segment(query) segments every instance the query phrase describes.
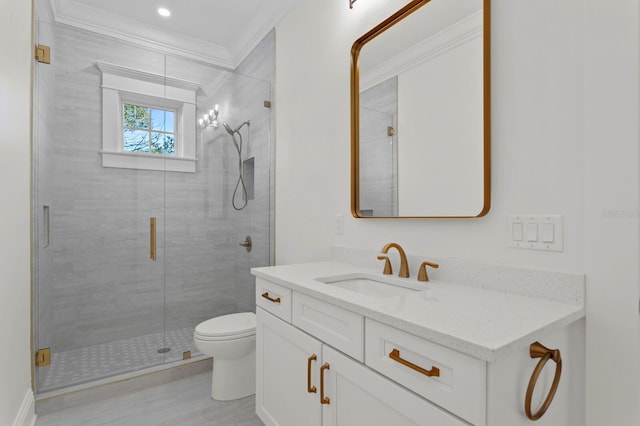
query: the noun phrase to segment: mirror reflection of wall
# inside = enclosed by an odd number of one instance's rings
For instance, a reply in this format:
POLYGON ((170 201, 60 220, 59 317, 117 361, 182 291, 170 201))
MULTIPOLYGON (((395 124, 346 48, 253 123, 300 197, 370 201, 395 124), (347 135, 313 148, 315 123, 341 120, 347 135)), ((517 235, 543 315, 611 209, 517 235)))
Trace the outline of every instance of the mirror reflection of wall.
POLYGON ((398 167, 402 172, 399 176, 399 214, 404 217, 424 214, 426 200, 430 216, 453 216, 476 215, 483 204, 483 86, 482 65, 482 38, 478 35, 412 68, 405 70, 398 75, 398 130, 401 137, 398 159, 398 167))

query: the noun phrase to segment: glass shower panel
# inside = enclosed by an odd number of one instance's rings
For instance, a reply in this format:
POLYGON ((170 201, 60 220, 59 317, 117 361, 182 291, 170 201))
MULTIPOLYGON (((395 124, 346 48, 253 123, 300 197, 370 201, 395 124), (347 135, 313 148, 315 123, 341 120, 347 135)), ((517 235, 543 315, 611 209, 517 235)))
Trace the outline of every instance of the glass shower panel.
POLYGON ((197 117, 200 118, 218 105, 218 126, 201 127, 195 121, 197 165, 195 173, 166 173, 166 260, 167 264, 166 287, 166 321, 167 339, 173 355, 168 361, 182 357, 184 352, 191 351, 192 356, 200 355, 193 345, 193 330, 198 323, 216 316, 237 312, 256 310, 252 277, 249 273, 249 256, 257 256, 269 264, 269 217, 270 111, 263 102, 270 99, 270 85, 264 81, 244 76, 190 60, 167 57, 167 75, 198 83, 197 117), (239 166, 248 160, 253 163, 254 178, 245 179, 244 185, 253 196, 242 210, 235 210, 232 201, 234 190, 236 208, 244 204, 242 184, 238 185, 239 166), (251 254, 239 245, 249 234, 254 244, 251 254), (225 128, 225 122, 232 131, 243 125, 235 136, 237 148, 232 137, 225 128), (253 221, 264 223, 264 232, 259 235, 253 221), (238 269, 246 281, 238 280, 238 269))
POLYGON ((235 262, 236 309, 241 312, 255 311, 255 279, 250 272, 250 268, 272 265, 271 253, 273 208, 272 203, 271 172, 272 168, 271 121, 271 111, 265 102, 271 100, 271 85, 266 81, 245 79, 239 82, 238 99, 241 111, 248 114, 251 120, 251 126, 243 134, 246 138, 242 155, 243 169, 249 195, 247 205, 242 211, 234 212, 237 217, 234 242, 235 262), (250 250, 240 242, 245 242, 249 237, 251 242, 250 250))
POLYGON ((38 42, 51 46, 51 64, 37 64, 34 85, 34 256, 35 293, 34 298, 34 349, 51 348, 51 365, 36 368, 36 392, 42 393, 163 363, 166 355, 157 351, 164 347, 164 241, 163 236, 165 183, 163 170, 103 167, 103 112, 102 75, 95 63, 107 63, 164 77, 165 56, 114 39, 64 26, 37 21, 38 42), (151 218, 155 218, 157 229, 157 260, 151 260, 151 218))

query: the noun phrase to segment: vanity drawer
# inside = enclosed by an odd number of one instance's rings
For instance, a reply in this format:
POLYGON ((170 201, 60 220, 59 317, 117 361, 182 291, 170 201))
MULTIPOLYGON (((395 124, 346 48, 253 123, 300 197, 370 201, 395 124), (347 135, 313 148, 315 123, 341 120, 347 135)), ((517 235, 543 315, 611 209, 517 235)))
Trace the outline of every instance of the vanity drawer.
POLYGON ((363 363, 364 318, 360 315, 305 295, 295 292, 293 296, 292 315, 292 323, 299 328, 357 360, 363 363))
POLYGON ((475 425, 482 426, 486 424, 486 367, 485 362, 468 356, 410 334, 366 318, 365 331, 365 364, 411 390, 475 425))
POLYGON ((291 306, 292 290, 287 288, 263 279, 256 277, 256 305, 261 307, 267 311, 290 323, 291 321, 291 306))

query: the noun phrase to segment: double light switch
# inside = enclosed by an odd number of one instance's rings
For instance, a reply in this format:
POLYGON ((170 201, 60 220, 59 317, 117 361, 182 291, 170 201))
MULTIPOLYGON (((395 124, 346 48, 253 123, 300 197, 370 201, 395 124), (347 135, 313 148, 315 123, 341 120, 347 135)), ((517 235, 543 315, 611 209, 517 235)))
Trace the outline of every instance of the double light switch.
POLYGON ((561 215, 508 215, 507 244, 510 247, 541 250, 558 251, 563 251, 563 221, 561 215))

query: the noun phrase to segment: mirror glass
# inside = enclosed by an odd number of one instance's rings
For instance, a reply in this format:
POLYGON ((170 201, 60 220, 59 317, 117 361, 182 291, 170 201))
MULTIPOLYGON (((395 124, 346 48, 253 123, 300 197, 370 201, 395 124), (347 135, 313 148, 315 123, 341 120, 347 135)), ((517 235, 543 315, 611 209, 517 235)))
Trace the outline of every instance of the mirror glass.
POLYGON ((489 104, 488 0, 415 0, 353 43, 352 54, 352 210, 355 217, 478 217, 487 213, 490 199, 489 104))

